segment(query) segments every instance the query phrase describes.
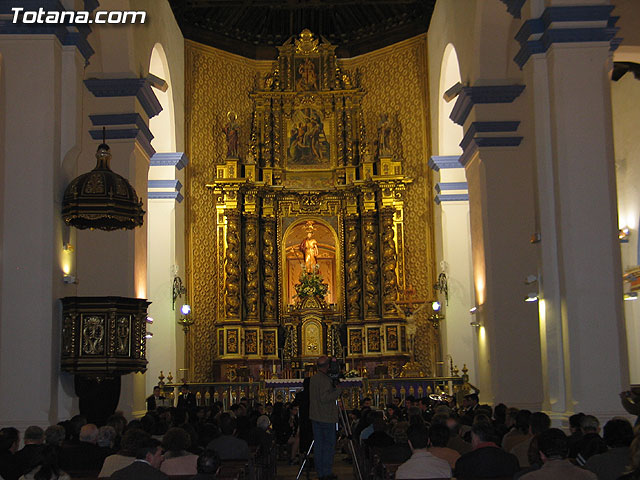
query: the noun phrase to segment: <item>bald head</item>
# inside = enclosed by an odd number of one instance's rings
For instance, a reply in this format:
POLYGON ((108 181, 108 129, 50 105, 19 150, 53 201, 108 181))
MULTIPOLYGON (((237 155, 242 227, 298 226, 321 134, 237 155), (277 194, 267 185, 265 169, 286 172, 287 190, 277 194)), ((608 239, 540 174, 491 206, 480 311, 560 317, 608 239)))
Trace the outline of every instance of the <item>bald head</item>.
POLYGON ((86 424, 81 428, 79 436, 79 441, 89 443, 96 444, 99 430, 95 424, 86 424))
POLYGON ((326 373, 330 364, 330 358, 326 356, 321 356, 317 359, 316 363, 318 370, 326 373))

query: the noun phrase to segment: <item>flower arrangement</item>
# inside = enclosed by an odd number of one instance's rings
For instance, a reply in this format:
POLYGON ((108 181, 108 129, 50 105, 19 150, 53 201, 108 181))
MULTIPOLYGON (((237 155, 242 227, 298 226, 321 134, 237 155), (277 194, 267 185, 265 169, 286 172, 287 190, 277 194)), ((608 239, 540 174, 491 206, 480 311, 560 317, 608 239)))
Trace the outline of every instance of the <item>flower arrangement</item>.
POLYGON ((317 270, 311 273, 303 271, 299 278, 299 283, 295 285, 296 293, 296 297, 300 299, 311 297, 317 297, 324 299, 328 292, 328 284, 324 283, 322 278, 317 270))

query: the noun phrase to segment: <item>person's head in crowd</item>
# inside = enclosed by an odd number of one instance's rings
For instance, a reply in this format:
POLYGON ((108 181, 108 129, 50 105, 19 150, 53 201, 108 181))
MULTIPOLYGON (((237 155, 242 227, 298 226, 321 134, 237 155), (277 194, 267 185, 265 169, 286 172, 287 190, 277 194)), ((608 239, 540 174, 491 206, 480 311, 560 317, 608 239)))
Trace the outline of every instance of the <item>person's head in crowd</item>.
POLYGON ((408 440, 407 432, 409 428, 408 422, 397 422, 393 427, 392 431, 392 435, 395 444, 407 444, 408 440))
POLYGON ((351 421, 352 422, 357 421, 359 420, 361 416, 361 411, 358 409, 356 408, 349 411, 349 417, 351 421))
POLYGON ((197 460, 197 470, 198 474, 208 475, 213 476, 217 475, 219 469, 221 464, 221 461, 216 451, 211 449, 205 449, 202 453, 197 460))
POLYGON ((126 427, 127 423, 126 419, 123 415, 119 413, 115 413, 108 418, 106 425, 112 426, 115 429, 118 436, 122 436, 126 427))
POLYGON ((45 430, 44 434, 45 440, 45 444, 52 445, 57 447, 61 446, 65 438, 66 433, 64 427, 60 425, 51 425, 45 430))
POLYGON ((143 416, 140 420, 142 429, 153 435, 156 429, 157 416, 149 412, 143 416))
POLYGON ((494 444, 497 440, 496 434, 494 428, 490 422, 480 422, 473 425, 471 429, 471 440, 472 446, 475 450, 480 444, 492 442, 494 444))
POLYGON ((156 399, 160 397, 161 395, 161 390, 159 386, 155 386, 153 389, 153 396, 157 398, 156 399))
POLYGON ((230 406, 229 410, 232 415, 237 418, 237 417, 241 415, 240 412, 241 407, 237 404, 234 404, 230 406))
POLYGON ((430 400, 428 397, 424 397, 419 400, 418 405, 421 411, 424 412, 429 408, 430 404, 430 400))
POLYGON ((326 373, 328 372, 331 360, 329 357, 322 355, 324 356, 321 356, 317 359, 316 364, 317 370, 321 372, 326 373))
POLYGON ((633 474, 634 479, 640 478, 640 434, 638 434, 638 429, 636 426, 636 434, 630 446, 630 464, 626 469, 625 473, 633 474))
MULTIPOLYGON (((269 402, 270 403, 266 403, 265 408, 265 413, 270 416, 272 414, 273 410, 273 404, 269 402)), ((222 408, 221 409, 222 411, 222 408)))
POLYGON ((603 429, 603 439, 609 448, 629 447, 634 437, 633 429, 629 421, 623 418, 613 418, 606 423, 603 429))
POLYGON ((205 447, 213 440, 218 437, 219 437, 221 433, 219 428, 217 424, 211 423, 206 423, 200 427, 198 431, 199 435, 199 445, 205 447))
POLYGON ((582 434, 581 427, 582 418, 586 415, 584 413, 580 412, 569 417, 569 422, 570 430, 571 434, 582 434))
POLYGON ((386 432, 387 428, 387 424, 383 418, 380 416, 378 416, 374 419, 373 424, 373 428, 374 432, 386 432))
POLYGON ((138 450, 145 445, 149 438, 151 438, 150 434, 141 429, 131 429, 126 431, 122 439, 121 446, 120 455, 132 457, 136 457, 138 450))
POLYGON ((600 425, 598 420, 595 416, 591 415, 585 415, 581 420, 581 429, 584 435, 593 433, 598 434, 600 431, 600 425))
POLYGON ((451 436, 454 437, 458 436, 460 434, 461 426, 460 422, 458 418, 454 416, 450 416, 446 421, 446 424, 449 429, 451 436))
POLYGON ((180 388, 180 393, 183 395, 187 395, 189 392, 190 394, 190 388, 188 384, 183 384, 180 388))
POLYGON ((30 444, 35 445, 40 445, 44 443, 44 431, 38 426, 29 426, 26 430, 24 434, 24 444, 26 445, 30 444))
POLYGON ((531 414, 532 414, 530 410, 523 409, 518 411, 516 418, 515 428, 523 434, 527 434, 529 431, 529 426, 531 414))
POLYGON ((392 403, 386 405, 386 413, 388 418, 398 417, 399 416, 398 407, 392 403))
POLYGON ((473 408, 479 403, 479 398, 478 394, 474 393, 470 393, 472 394, 468 394, 464 395, 462 405, 464 409, 468 409, 473 408))
POLYGON ((517 408, 509 407, 511 408, 507 408, 506 412, 505 425, 508 429, 515 426, 519 410, 517 408))
POLYGON ((18 449, 20 441, 19 431, 13 427, 6 427, 1 429, 0 430, 0 452, 6 452, 15 453, 18 449))
POLYGON ((255 408, 256 412, 260 415, 265 415, 265 409, 263 405, 259 403, 258 402, 255 406, 255 408))
POLYGON ((489 425, 492 423, 490 417, 483 412, 474 415, 472 425, 485 424, 489 425))
POLYGON ((364 407, 371 407, 371 398, 369 397, 365 397, 362 399, 361 406, 364 407))
POLYGON ((397 406, 400 406, 401 400, 402 399, 398 396, 396 396, 392 398, 392 403, 397 406))
POLYGON ((96 444, 98 435, 98 427, 94 424, 86 424, 82 426, 79 435, 79 441, 87 443, 96 444))
POLYGON ((568 439, 562 430, 555 428, 550 428, 537 436, 537 442, 541 457, 543 462, 553 460, 566 459, 568 454, 569 448, 568 439))
POLYGON ((424 420, 422 414, 419 407, 415 406, 413 406, 407 409, 407 417, 409 421, 410 425, 417 424, 415 423, 424 424, 424 420))
POLYGON ((186 410, 184 409, 176 409, 174 410, 173 411, 173 426, 177 426, 186 424, 188 420, 188 414, 186 410))
POLYGON ((164 459, 162 450, 162 446, 160 441, 150 436, 148 436, 144 444, 140 445, 136 453, 136 459, 140 460, 144 460, 150 464, 153 468, 159 469, 164 459))
POLYGON ((117 434, 114 428, 108 425, 104 425, 98 429, 98 433, 96 443, 100 447, 112 448, 114 447, 117 434))
POLYGON ((256 423, 257 428, 262 429, 260 430, 266 431, 268 430, 271 424, 269 417, 265 415, 262 415, 257 418, 256 423))
POLYGON ((222 434, 227 436, 234 435, 236 431, 237 425, 236 419, 227 413, 223 413, 219 419, 219 423, 222 434))
POLYGON ((173 427, 168 430, 163 437, 162 444, 166 452, 171 456, 179 456, 184 455, 191 445, 191 437, 184 429, 177 427, 173 427))
POLYGON ((69 432, 71 436, 70 440, 74 441, 78 440, 81 428, 88 422, 85 417, 81 415, 75 415, 70 419, 69 424, 69 432))
POLYGON ((500 424, 501 425, 506 423, 507 408, 505 404, 501 403, 500 403, 494 407, 493 418, 496 424, 500 424))
POLYGON ((412 451, 426 449, 428 445, 428 433, 427 428, 423 425, 418 424, 414 424, 408 428, 407 433, 408 441, 412 451))
POLYGON ((435 415, 442 414, 449 416, 451 413, 451 408, 447 405, 439 405, 437 406, 436 406, 434 411, 435 415))
POLYGON ((432 424, 429 430, 429 442, 432 447, 446 447, 448 443, 450 435, 449 429, 445 425, 441 424, 432 424))
POLYGON ((536 412, 531 415, 530 420, 530 433, 533 435, 537 435, 549 429, 551 425, 550 418, 545 413, 541 412, 536 412))
POLYGON ((138 429, 145 430, 142 428, 142 424, 141 420, 136 419, 132 419, 134 420, 129 421, 126 427, 125 431, 127 431, 133 429, 138 429))
POLYGON ((405 397, 405 407, 408 409, 414 406, 416 401, 414 396, 410 395, 405 397))
POLYGON ((447 428, 447 421, 449 417, 449 415, 444 413, 437 413, 432 417, 431 421, 431 425, 443 425, 447 428))

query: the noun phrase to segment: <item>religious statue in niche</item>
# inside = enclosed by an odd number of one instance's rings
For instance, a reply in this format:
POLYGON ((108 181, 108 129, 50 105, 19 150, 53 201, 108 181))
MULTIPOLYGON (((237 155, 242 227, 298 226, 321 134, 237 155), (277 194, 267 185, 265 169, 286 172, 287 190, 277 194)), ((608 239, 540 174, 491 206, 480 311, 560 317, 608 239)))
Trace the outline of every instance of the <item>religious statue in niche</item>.
POLYGON ((239 138, 239 127, 237 124, 237 116, 234 112, 230 111, 227 114, 227 124, 223 127, 222 131, 226 136, 227 150, 226 154, 228 158, 238 158, 239 156, 238 152, 239 138))
POLYGON ((391 147, 390 143, 391 129, 391 124, 387 113, 382 113, 379 118, 377 130, 378 136, 378 155, 383 156, 391 155, 391 147))
POLYGON ((306 221, 306 227, 307 235, 301 242, 299 247, 304 257, 305 269, 305 273, 314 273, 317 269, 319 272, 319 267, 317 263, 317 257, 319 253, 317 241, 313 237, 314 226, 312 221, 306 221))
POLYGON ((289 132, 288 145, 289 163, 294 166, 320 166, 329 165, 330 155, 330 144, 325 127, 324 117, 320 111, 310 108, 304 108, 294 111, 292 117, 289 132))

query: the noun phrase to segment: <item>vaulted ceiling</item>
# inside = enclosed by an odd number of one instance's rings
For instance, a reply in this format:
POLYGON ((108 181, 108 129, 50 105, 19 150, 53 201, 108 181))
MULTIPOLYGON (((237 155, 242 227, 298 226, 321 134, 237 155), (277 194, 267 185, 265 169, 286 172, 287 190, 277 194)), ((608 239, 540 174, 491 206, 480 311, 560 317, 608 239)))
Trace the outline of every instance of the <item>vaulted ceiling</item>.
POLYGON ((276 47, 306 28, 325 37, 330 43, 340 46, 336 52, 339 57, 351 57, 389 45, 427 31, 436 0, 209 0, 169 0, 174 14, 185 38, 251 58, 262 59, 275 59, 277 55, 276 47))

